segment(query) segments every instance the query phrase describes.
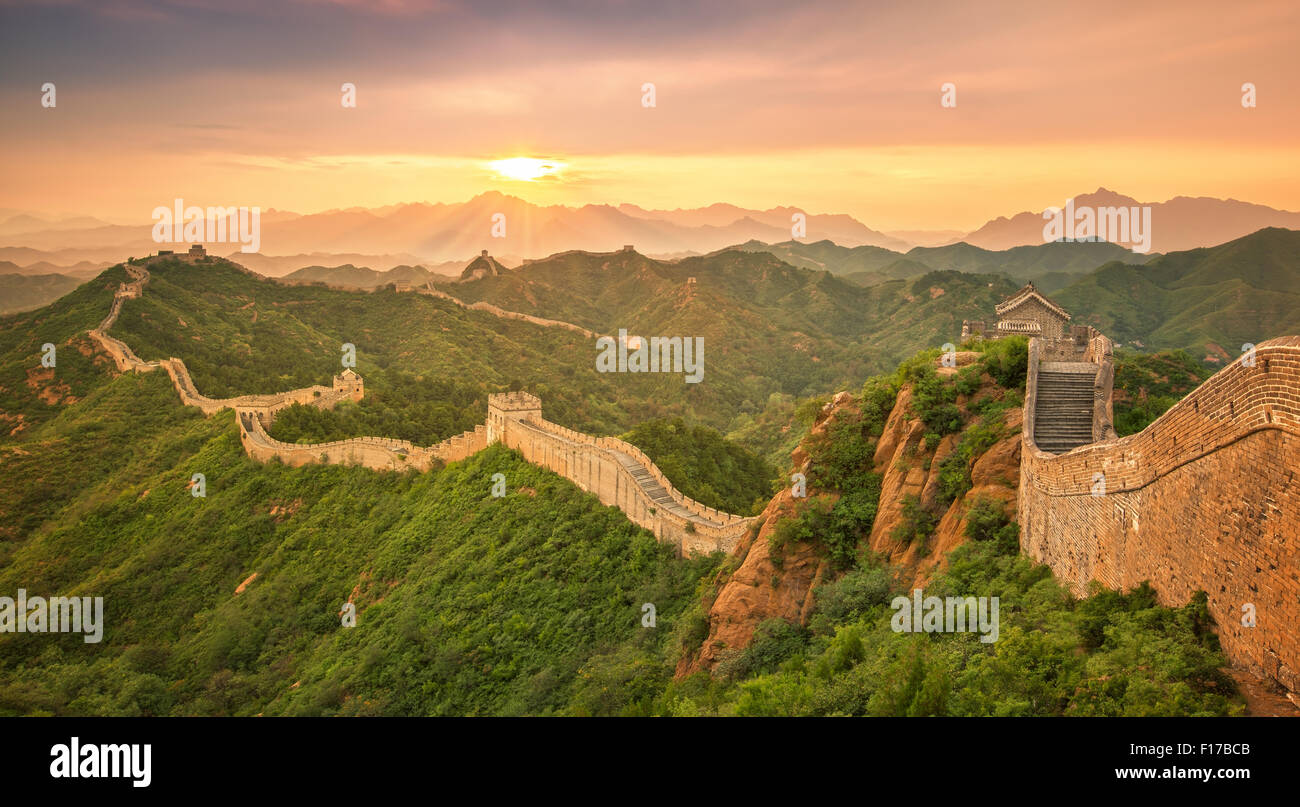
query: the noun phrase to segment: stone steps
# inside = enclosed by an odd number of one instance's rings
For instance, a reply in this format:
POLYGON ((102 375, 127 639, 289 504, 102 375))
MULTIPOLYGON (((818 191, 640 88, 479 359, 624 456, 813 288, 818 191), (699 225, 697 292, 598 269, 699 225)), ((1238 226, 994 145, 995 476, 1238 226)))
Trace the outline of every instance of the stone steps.
POLYGON ((721 524, 693 513, 678 503, 657 479, 635 458, 623 452, 610 449, 618 461, 628 472, 636 483, 657 506, 682 517, 700 524, 715 526, 722 526, 721 524))
POLYGON ((1095 370, 1082 372, 1071 366, 1058 364, 1054 370, 1041 369, 1038 375, 1034 439, 1040 449, 1050 453, 1062 453, 1093 441, 1092 429, 1095 370))

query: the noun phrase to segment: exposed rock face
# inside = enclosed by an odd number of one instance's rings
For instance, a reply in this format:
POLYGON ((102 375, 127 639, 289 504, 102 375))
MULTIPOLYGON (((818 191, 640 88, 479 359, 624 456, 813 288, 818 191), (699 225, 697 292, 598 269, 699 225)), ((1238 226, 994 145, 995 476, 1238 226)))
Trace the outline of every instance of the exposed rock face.
MULTIPOLYGON (((744 647, 749 643, 757 626, 764 620, 775 617, 802 622, 806 621, 814 604, 812 590, 827 574, 829 565, 816 547, 801 542, 785 547, 779 569, 771 557, 769 539, 781 518, 794 514, 796 500, 788 487, 772 498, 759 518, 760 530, 737 545, 732 555, 742 559, 739 567, 721 585, 709 612, 710 632, 698 653, 681 659, 677 670, 678 676, 704 669, 711 670, 724 650, 744 647)), ((857 403, 852 395, 841 391, 823 408, 808 437, 823 433, 834 414, 846 409, 856 409, 857 403)), ((795 471, 807 472, 809 459, 804 439, 791 455, 795 471)), ((833 502, 836 494, 820 494, 833 502)))
MULTIPOLYGON (((880 503, 873 528, 863 543, 898 567, 906 585, 922 585, 941 566, 948 552, 965 541, 966 514, 973 500, 982 496, 1004 502, 1007 514, 1015 514, 1019 478, 1021 409, 1017 406, 1001 413, 1007 434, 978 457, 971 468, 972 489, 942 510, 934 533, 925 543, 896 541, 891 535, 903 520, 903 497, 917 496, 922 507, 939 511, 939 463, 955 450, 962 434, 946 435, 931 453, 925 446, 925 425, 912 415, 913 391, 904 385, 885 424, 873 457, 873 470, 882 475, 880 503)), ((737 546, 732 555, 741 560, 734 572, 720 580, 716 597, 709 610, 710 631, 698 653, 683 658, 677 669, 678 676, 713 668, 725 651, 746 647, 758 625, 770 617, 806 623, 815 605, 814 589, 837 575, 819 547, 803 543, 786 545, 779 568, 770 556, 769 538, 782 516, 793 515, 796 501, 787 488, 776 495, 762 513, 760 531, 737 546)), ((808 472, 808 439, 823 432, 838 414, 857 411, 858 400, 847 393, 840 393, 823 409, 809 435, 792 454, 794 471, 808 472)), ((1003 393, 986 375, 974 398, 1003 393)), ((958 367, 972 363, 978 354, 958 353, 958 367)), ((837 494, 808 490, 809 497, 823 496, 833 501, 837 494)), ((940 375, 951 375, 956 369, 939 367, 940 375)), ((980 419, 970 416, 968 426, 980 419)), ((957 399, 964 409, 966 398, 957 399)))
POLYGON ((751 536, 734 551, 745 559, 721 588, 710 610, 710 632, 696 658, 684 658, 678 668, 678 674, 712 668, 726 649, 746 647, 760 622, 773 617, 802 622, 808 618, 813 605, 812 589, 824 578, 828 564, 815 547, 802 543, 785 549, 779 569, 770 556, 769 538, 781 516, 793 514, 794 500, 787 488, 773 498, 762 514, 763 525, 756 537, 751 536))

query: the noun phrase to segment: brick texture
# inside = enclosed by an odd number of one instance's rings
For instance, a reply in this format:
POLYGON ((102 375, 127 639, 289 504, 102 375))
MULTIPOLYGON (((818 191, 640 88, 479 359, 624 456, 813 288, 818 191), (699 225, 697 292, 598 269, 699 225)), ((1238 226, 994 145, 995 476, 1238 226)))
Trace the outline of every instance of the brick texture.
MULTIPOLYGON (((1300 337, 1286 337, 1258 345, 1252 367, 1243 358, 1226 367, 1138 434, 1116 439, 1110 430, 1110 372, 1099 372, 1098 414, 1093 424, 1099 441, 1055 457, 1037 449, 1032 440, 1032 401, 1040 346, 1032 344, 1018 507, 1023 552, 1047 565, 1080 596, 1092 580, 1125 591, 1148 579, 1165 604, 1182 605, 1198 590, 1206 590, 1225 652, 1234 663, 1300 692, 1300 443, 1300 337), (1256 626, 1242 626, 1243 606, 1254 606, 1256 626)), ((1091 359, 1107 367, 1110 351, 1096 349, 1091 359)))

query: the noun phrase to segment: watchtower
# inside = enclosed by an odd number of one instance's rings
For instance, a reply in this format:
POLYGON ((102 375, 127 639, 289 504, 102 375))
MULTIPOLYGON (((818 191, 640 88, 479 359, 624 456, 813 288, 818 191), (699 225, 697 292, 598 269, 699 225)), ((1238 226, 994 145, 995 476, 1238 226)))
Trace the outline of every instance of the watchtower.
POLYGON ((488 399, 487 434, 487 442, 490 444, 499 440, 503 434, 509 420, 542 421, 542 405, 539 397, 523 391, 490 394, 488 399))
POLYGON ((333 389, 337 394, 358 402, 364 397, 364 387, 362 377, 351 368, 347 368, 333 378, 333 389))

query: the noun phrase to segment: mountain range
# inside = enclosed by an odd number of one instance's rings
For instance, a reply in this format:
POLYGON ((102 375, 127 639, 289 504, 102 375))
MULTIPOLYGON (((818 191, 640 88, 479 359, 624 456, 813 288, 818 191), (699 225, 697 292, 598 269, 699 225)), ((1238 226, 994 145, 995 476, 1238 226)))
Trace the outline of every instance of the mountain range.
MULTIPOLYGON (((1101 187, 1094 192, 1073 197, 1075 208, 1132 207, 1151 207, 1151 233, 1150 252, 1181 251, 1223 243, 1266 227, 1300 228, 1300 214, 1230 199, 1179 196, 1164 202, 1143 202, 1101 187)), ((994 219, 961 239, 970 244, 992 250, 1001 250, 1017 246, 1044 243, 1043 233, 1045 220, 1040 212, 1020 212, 1013 216, 994 219)))
MULTIPOLYGON (((570 249, 610 252, 630 243, 643 255, 670 256, 705 253, 753 240, 771 244, 791 240, 793 217, 806 214, 801 242, 831 241, 843 247, 879 247, 903 254, 919 243, 939 247, 962 241, 983 249, 998 250, 1044 243, 1042 215, 1029 211, 994 218, 973 232, 951 237, 951 231, 918 231, 891 234, 874 229, 847 214, 815 214, 791 205, 759 210, 721 203, 693 209, 654 210, 632 205, 538 205, 494 190, 459 203, 414 203, 303 214, 275 209, 262 210, 260 250, 266 256, 309 254, 335 257, 336 263, 364 263, 336 256, 361 254, 391 257, 393 263, 372 267, 382 270, 395 265, 465 261, 485 247, 502 257, 535 258, 570 249)), ((1164 252, 1210 246, 1271 226, 1300 229, 1300 214, 1233 200, 1181 197, 1151 204, 1103 188, 1075 197, 1076 205, 1152 207, 1152 252, 1164 252)), ((0 258, 23 265, 44 259, 61 266, 69 260, 112 261, 131 254, 150 254, 158 249, 146 211, 140 211, 140 225, 118 225, 84 217, 49 220, 20 212, 0 222, 0 258), (9 252, 17 247, 35 252, 9 252)), ((210 253, 229 255, 238 252, 238 244, 210 245, 210 253)), ((284 274, 308 264, 292 266, 276 263, 266 274, 284 274)))

